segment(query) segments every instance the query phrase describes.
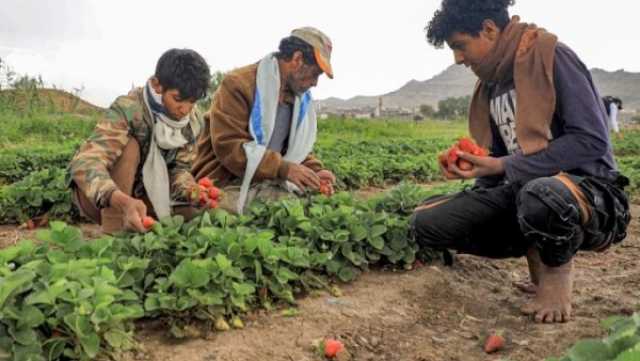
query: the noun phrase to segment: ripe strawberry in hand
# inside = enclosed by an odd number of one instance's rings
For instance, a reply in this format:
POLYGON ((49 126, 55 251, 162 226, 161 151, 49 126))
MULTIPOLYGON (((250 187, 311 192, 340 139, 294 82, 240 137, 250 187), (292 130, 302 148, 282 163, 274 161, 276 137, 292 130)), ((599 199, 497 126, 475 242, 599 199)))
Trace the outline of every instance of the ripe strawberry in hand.
POLYGON ((470 153, 473 154, 474 150, 479 147, 469 138, 465 137, 461 138, 460 138, 457 145, 462 152, 470 153))
POLYGON ((155 224, 155 220, 153 218, 148 216, 144 216, 142 219, 142 223, 144 228, 148 230, 155 224))
POLYGON ((208 193, 209 198, 213 200, 217 200, 219 198, 220 194, 220 189, 212 186, 212 187, 209 188, 208 193))
POLYGON ((331 184, 330 181, 324 179, 320 181, 320 187, 319 189, 320 193, 326 196, 331 196, 332 192, 331 188, 331 184))
POLYGON ((202 177, 198 182, 199 185, 202 186, 207 189, 213 187, 213 183, 211 179, 207 177, 202 177))
POLYGON ((455 164, 461 171, 469 171, 473 169, 474 165, 469 161, 459 157, 458 152, 467 153, 476 156, 488 156, 489 152, 485 149, 480 147, 471 139, 467 137, 461 138, 445 152, 439 155, 438 160, 440 164, 443 168, 447 169, 449 164, 455 164))
POLYGON ((458 153, 460 150, 460 149, 457 145, 453 145, 449 150, 447 156, 447 163, 450 164, 456 164, 459 158, 458 153))
POLYGON ((457 165, 459 169, 464 171, 468 171, 473 169, 473 163, 470 162, 464 159, 458 159, 457 164, 457 165))

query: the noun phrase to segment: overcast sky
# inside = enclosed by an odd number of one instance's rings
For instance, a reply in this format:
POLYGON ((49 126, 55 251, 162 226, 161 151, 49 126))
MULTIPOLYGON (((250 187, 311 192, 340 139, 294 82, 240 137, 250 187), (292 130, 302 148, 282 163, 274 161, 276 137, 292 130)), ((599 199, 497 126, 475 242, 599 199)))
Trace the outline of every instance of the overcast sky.
MULTIPOLYGON (((376 95, 395 90, 411 79, 425 80, 439 73, 454 61, 449 49, 434 49, 425 40, 424 28, 441 0, 327 0, 317 3, 283 0, 272 1, 238 0, 220 2, 185 0, 176 1, 86 0, 3 0, 0 9, 0 57, 20 73, 41 74, 47 84, 69 89, 84 87, 83 97, 101 106, 107 106, 116 96, 127 92, 133 84, 140 85, 152 74, 157 60, 164 50, 173 47, 193 48, 202 54, 213 70, 228 70, 257 61, 267 53, 276 50, 279 40, 296 27, 311 25, 319 28, 331 37, 334 49, 332 59, 335 79, 322 78, 313 92, 316 99, 334 96, 346 98, 356 95, 376 95)), ((588 66, 612 70, 640 71, 640 49, 638 45, 640 2, 633 0, 588 1, 584 0, 517 0, 510 13, 520 15, 524 21, 536 23, 557 34, 561 40, 573 48, 588 66)))

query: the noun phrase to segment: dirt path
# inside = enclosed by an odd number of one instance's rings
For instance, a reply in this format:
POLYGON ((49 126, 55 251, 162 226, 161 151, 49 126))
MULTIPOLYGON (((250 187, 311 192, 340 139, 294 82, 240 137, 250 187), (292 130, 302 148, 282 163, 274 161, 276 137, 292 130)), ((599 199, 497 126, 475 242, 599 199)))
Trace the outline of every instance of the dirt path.
MULTIPOLYGON (((341 286, 344 296, 337 298, 327 294, 300 300, 299 316, 286 318, 279 312, 255 315, 248 320, 246 329, 213 334, 206 338, 177 343, 166 338, 163 331, 143 324, 139 336, 151 359, 173 361, 238 361, 261 360, 305 361, 322 360, 312 352, 312 342, 325 337, 336 337, 345 342, 353 360, 362 361, 404 360, 409 361, 460 361, 493 360, 536 361, 559 354, 580 338, 603 336, 604 332, 599 325, 600 320, 612 315, 629 314, 640 309, 640 225, 635 218, 626 241, 604 254, 581 253, 576 262, 575 318, 571 323, 556 325, 538 325, 520 314, 517 308, 529 297, 514 290, 511 283, 526 276, 525 260, 508 260, 492 261, 470 256, 458 256, 452 268, 437 264, 406 272, 376 271, 364 275, 353 284, 341 286), (509 339, 506 349, 495 355, 486 355, 481 348, 487 331, 502 328, 509 339)), ((640 205, 632 208, 636 218, 640 213, 640 205)))
MULTIPOLYGON (((457 256, 453 268, 435 264, 407 272, 373 271, 362 276, 353 284, 341 286, 343 296, 336 298, 328 294, 310 296, 300 300, 298 317, 285 317, 279 312, 259 313, 246 317, 246 329, 212 334, 205 338, 179 342, 167 338, 163 326, 148 322, 139 324, 138 336, 149 360, 186 361, 249 361, 258 360, 307 361, 322 360, 312 350, 313 341, 333 336, 345 342, 354 361, 460 361, 491 360, 538 361, 561 353, 578 339, 604 335, 599 322, 608 316, 631 313, 640 309, 640 224, 635 217, 625 242, 604 254, 583 253, 576 258, 575 316, 572 322, 559 325, 539 325, 520 315, 518 307, 530 297, 514 290, 512 282, 526 277, 525 260, 507 260, 493 261, 465 255, 457 256), (495 329, 505 330, 508 340, 507 348, 495 355, 486 355, 481 348, 487 332, 495 329)), ((0 227, 0 246, 28 236, 31 232, 10 227, 0 227)), ((81 226, 88 237, 97 232, 96 226, 81 226)), ((640 205, 633 205, 632 212, 636 218, 640 214, 640 205)))

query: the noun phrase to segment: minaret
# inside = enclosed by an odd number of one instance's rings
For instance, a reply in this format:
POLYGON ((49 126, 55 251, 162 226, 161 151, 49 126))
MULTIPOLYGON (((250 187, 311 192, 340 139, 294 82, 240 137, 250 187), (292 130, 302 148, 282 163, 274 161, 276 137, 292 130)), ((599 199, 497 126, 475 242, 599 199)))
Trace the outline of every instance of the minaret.
POLYGON ((375 110, 374 115, 377 118, 381 117, 383 104, 383 101, 382 97, 379 97, 378 100, 378 104, 375 110))

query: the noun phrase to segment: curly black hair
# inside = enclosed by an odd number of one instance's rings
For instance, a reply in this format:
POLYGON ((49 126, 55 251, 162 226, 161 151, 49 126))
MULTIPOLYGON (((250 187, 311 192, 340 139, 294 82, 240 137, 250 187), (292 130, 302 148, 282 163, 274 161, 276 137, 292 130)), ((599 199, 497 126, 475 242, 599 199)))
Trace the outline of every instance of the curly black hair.
POLYGON ((444 43, 453 33, 458 32, 475 36, 479 34, 483 27, 484 20, 492 20, 501 30, 509 23, 510 17, 507 8, 515 3, 515 0, 443 0, 440 9, 435 12, 433 17, 425 29, 428 42, 437 47, 441 47, 444 43))
POLYGON ((174 49, 166 50, 159 59, 156 66, 155 75, 163 89, 178 89, 181 99, 196 101, 203 98, 207 95, 207 91, 211 78, 209 66, 201 55, 195 51, 190 49, 174 49))
POLYGON ((284 38, 280 41, 279 48, 278 52, 275 53, 276 58, 281 60, 290 61, 293 55, 297 51, 301 51, 303 58, 305 64, 310 65, 317 65, 317 61, 316 61, 313 48, 311 45, 299 38, 294 36, 291 36, 284 38))

